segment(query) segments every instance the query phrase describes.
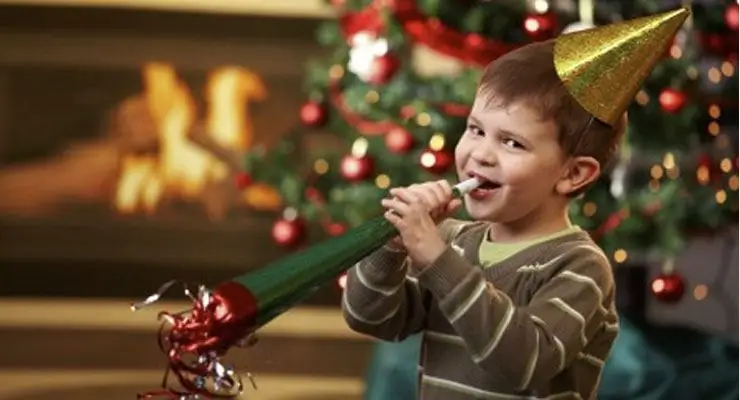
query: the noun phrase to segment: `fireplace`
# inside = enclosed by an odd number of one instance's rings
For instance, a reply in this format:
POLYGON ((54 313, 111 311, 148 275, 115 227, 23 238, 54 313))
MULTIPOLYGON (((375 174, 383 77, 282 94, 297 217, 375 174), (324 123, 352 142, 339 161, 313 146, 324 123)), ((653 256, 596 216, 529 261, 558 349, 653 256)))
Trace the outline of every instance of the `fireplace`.
MULTIPOLYGON (((0 8, 0 175, 0 260, 11 278, 0 284, 0 292, 11 295, 130 296, 145 295, 165 279, 176 278, 213 283, 261 266, 285 254, 271 242, 270 225, 281 205, 278 193, 271 188, 260 184, 240 193, 231 182, 243 152, 256 145, 268 148, 299 120, 296 111, 304 99, 301 89, 305 62, 323 51, 313 40, 317 20, 107 9, 8 6, 0 8)), ((325 143, 324 135, 317 133, 296 144, 298 158, 304 150, 325 143)), ((335 303, 336 292, 327 288, 326 301, 335 303)))

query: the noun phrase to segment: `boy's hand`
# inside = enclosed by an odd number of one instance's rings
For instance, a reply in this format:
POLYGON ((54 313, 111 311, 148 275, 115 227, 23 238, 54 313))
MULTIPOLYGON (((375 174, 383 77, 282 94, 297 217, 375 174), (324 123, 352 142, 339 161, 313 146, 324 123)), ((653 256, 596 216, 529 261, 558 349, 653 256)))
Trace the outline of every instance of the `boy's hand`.
POLYGON ((394 198, 382 200, 382 205, 388 209, 385 217, 400 231, 400 239, 414 262, 421 266, 427 266, 439 257, 446 249, 446 245, 440 236, 437 229, 436 224, 462 204, 459 199, 452 199, 452 188, 445 180, 415 185, 405 188, 394 188, 389 192, 394 198))

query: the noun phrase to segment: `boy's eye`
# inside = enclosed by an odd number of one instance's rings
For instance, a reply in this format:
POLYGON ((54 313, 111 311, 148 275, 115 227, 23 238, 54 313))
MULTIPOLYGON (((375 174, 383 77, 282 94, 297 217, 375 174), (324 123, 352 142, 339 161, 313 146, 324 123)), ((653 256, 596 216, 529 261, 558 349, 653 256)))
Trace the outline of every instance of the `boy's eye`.
POLYGON ((524 147, 522 144, 513 139, 504 139, 503 142, 504 145, 515 149, 523 149, 524 147))
POLYGON ((468 125, 467 130, 472 134, 478 136, 484 135, 485 134, 482 129, 474 125, 468 125))

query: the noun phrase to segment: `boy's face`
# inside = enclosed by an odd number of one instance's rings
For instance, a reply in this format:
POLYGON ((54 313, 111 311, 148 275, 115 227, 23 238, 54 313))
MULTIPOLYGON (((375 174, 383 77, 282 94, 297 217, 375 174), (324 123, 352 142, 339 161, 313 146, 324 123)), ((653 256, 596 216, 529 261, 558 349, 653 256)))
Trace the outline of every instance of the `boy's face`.
POLYGON ((525 219, 530 216, 536 218, 551 211, 555 212, 567 199, 555 191, 567 170, 567 161, 558 142, 558 130, 554 121, 542 121, 540 115, 522 102, 512 104, 508 107, 498 107, 486 104, 486 100, 478 97, 473 105, 466 130, 456 147, 455 156, 457 171, 461 180, 474 176, 481 177, 490 182, 465 197, 466 209, 473 219, 502 223, 509 223, 525 219))

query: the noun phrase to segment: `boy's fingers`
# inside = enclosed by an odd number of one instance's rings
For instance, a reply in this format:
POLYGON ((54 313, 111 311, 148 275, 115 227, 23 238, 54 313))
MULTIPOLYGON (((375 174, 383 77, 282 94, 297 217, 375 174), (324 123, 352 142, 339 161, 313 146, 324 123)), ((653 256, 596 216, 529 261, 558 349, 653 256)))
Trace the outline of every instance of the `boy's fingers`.
POLYGON ((452 188, 447 180, 440 180, 435 182, 435 186, 439 189, 441 194, 445 200, 449 199, 452 195, 452 188))
POLYGON ((384 213, 384 217, 392 224, 397 228, 400 229, 400 225, 403 221, 401 217, 397 214, 391 210, 389 210, 384 213))
POLYGON ((392 212, 401 217, 408 215, 412 208, 406 203, 402 201, 397 198, 392 198, 390 199, 381 199, 381 205, 385 208, 392 212))
POLYGON ((447 194, 447 191, 444 185, 444 181, 438 181, 429 183, 429 190, 433 193, 435 200, 434 208, 441 207, 449 201, 450 195, 447 194))
POLYGON ((453 212, 462 205, 462 201, 459 199, 454 199, 448 203, 447 208, 447 213, 451 213, 453 212))
POLYGON ((420 186, 413 189, 409 189, 418 197, 418 199, 423 202, 423 204, 427 211, 431 211, 437 205, 436 196, 432 190, 424 186, 420 186))
POLYGON ((419 203, 423 201, 415 191, 410 188, 405 190, 399 190, 391 194, 393 194, 399 200, 409 205, 413 205, 419 203))

